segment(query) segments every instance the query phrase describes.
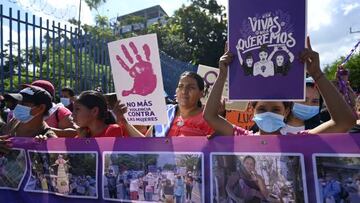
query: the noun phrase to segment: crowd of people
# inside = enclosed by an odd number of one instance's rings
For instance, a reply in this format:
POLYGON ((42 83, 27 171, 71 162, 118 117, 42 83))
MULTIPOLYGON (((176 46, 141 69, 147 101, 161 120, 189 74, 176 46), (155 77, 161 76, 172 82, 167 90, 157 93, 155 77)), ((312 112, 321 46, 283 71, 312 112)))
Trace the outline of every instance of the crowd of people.
POLYGON ((227 67, 232 62, 233 54, 228 51, 220 58, 219 63, 220 73, 209 96, 209 102, 202 104, 200 100, 204 95, 205 87, 203 78, 193 72, 185 72, 180 76, 176 92, 176 101, 167 106, 168 123, 163 125, 147 126, 134 126, 128 123, 124 117, 127 110, 126 106, 118 100, 114 94, 104 94, 100 91, 91 90, 82 92, 76 96, 74 90, 68 87, 62 88, 60 103, 55 103, 55 88, 51 82, 44 80, 37 80, 29 84, 22 85, 19 93, 7 93, 0 97, 2 105, 2 118, 0 124, 0 151, 7 151, 10 145, 8 138, 13 136, 32 137, 43 139, 61 137, 128 137, 202 136, 221 135, 258 135, 275 134, 281 135, 303 133, 313 134, 326 133, 340 133, 347 132, 351 129, 356 130, 356 112, 359 114, 359 98, 355 106, 350 106, 332 83, 325 76, 321 70, 318 53, 311 49, 310 41, 308 38, 307 47, 300 55, 300 60, 307 65, 306 92, 306 102, 268 102, 264 101, 250 102, 254 110, 254 117, 255 125, 252 132, 233 125, 218 110, 222 108, 221 95, 227 76, 227 67), (328 114, 326 120, 322 114, 328 114))
POLYGON ((82 196, 89 196, 93 197, 97 196, 96 187, 96 178, 89 175, 82 175, 71 173, 69 169, 71 168, 70 161, 61 154, 59 154, 57 158, 52 165, 49 160, 45 155, 41 156, 41 160, 34 160, 30 178, 26 186, 26 190, 34 191, 38 190, 42 191, 46 191, 65 195, 82 196))
POLYGON ((191 203, 194 184, 196 183, 190 171, 185 174, 177 174, 172 171, 152 172, 145 173, 142 171, 134 171, 130 173, 129 171, 124 171, 116 173, 115 170, 110 168, 105 175, 105 194, 108 195, 108 198, 124 200, 129 200, 162 201, 168 203, 191 203))
MULTIPOLYGON (((115 94, 104 94, 98 90, 88 90, 76 95, 74 90, 65 86, 61 91, 60 102, 56 101, 56 94, 54 86, 50 81, 42 80, 37 80, 29 84, 22 85, 17 93, 7 93, 0 96, 0 153, 5 153, 12 149, 11 137, 29 137, 41 140, 60 138, 131 137, 143 137, 204 136, 211 138, 216 135, 230 136, 308 134, 360 132, 360 96, 353 105, 349 105, 334 84, 326 78, 320 67, 319 54, 312 49, 308 37, 307 46, 298 57, 306 66, 307 75, 306 82, 306 98, 305 102, 273 101, 254 101, 249 103, 254 110, 254 119, 255 124, 251 132, 229 122, 220 110, 223 109, 222 94, 228 71, 228 67, 232 62, 234 54, 227 50, 219 60, 219 74, 213 87, 206 104, 200 102, 206 91, 204 79, 195 72, 185 72, 180 76, 175 94, 176 98, 174 102, 168 102, 167 111, 168 123, 163 125, 147 126, 135 126, 128 123, 124 116, 127 111, 126 105, 120 102, 115 94)), ((178 175, 172 179, 165 178, 160 174, 147 174, 123 177, 122 174, 117 174, 111 169, 105 174, 109 198, 153 201, 155 195, 166 202, 191 202, 193 182, 191 175, 178 175), (140 199, 140 191, 145 196, 140 199)), ((67 162, 60 155, 56 163, 57 167, 56 181, 43 174, 33 174, 33 189, 38 189, 53 191, 64 194, 95 195, 95 183, 91 177, 73 177, 69 178, 65 168, 67 162)), ((250 172, 254 170, 255 160, 248 156, 243 163, 256 185, 256 191, 244 185, 244 191, 252 191, 250 198, 267 199, 269 194, 261 177, 250 172)), ((333 199, 337 200, 338 196, 329 194, 330 180, 323 188, 324 199, 333 199)), ((227 186, 228 193, 233 199, 237 198, 230 189, 233 183, 230 181, 227 186)), ((238 182, 240 178, 235 175, 233 180, 238 182)), ((336 181, 331 184, 336 185, 336 181)))

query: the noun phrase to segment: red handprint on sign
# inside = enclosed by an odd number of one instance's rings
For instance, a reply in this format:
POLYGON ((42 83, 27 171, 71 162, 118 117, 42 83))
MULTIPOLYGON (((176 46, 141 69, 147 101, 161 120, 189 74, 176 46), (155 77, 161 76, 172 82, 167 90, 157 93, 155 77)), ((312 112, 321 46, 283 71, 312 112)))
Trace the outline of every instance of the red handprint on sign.
POLYGON ((157 81, 156 76, 153 71, 152 67, 152 63, 150 61, 150 48, 148 44, 144 44, 142 48, 146 57, 146 61, 142 59, 141 55, 139 53, 137 48, 133 42, 130 42, 129 45, 135 56, 136 60, 135 62, 125 45, 121 44, 121 48, 126 58, 130 64, 131 68, 130 68, 119 55, 116 55, 116 58, 119 63, 129 74, 133 79, 134 77, 134 82, 133 87, 129 90, 122 90, 122 96, 127 96, 131 94, 135 94, 145 96, 152 93, 155 90, 157 81))

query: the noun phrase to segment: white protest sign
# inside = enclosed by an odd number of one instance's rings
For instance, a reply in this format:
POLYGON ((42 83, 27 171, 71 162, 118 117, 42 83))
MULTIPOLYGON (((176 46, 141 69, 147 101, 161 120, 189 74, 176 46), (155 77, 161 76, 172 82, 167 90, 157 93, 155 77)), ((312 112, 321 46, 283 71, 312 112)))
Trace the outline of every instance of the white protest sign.
POLYGON ((108 43, 109 54, 117 97, 127 106, 128 111, 125 115, 126 120, 131 124, 138 125, 145 125, 166 124, 168 121, 166 111, 166 107, 164 95, 163 81, 161 71, 159 52, 156 33, 142 36, 124 39, 108 43))
MULTIPOLYGON (((204 65, 199 64, 197 73, 204 79, 205 85, 208 89, 207 92, 208 92, 206 96, 202 98, 202 102, 204 105, 207 101, 213 85, 214 84, 219 73, 219 69, 212 67, 204 65)), ((247 107, 248 102, 231 101, 227 100, 225 106, 226 110, 231 110, 244 111, 247 107)), ((228 97, 228 80, 227 78, 223 91, 222 96, 227 99, 228 97)))

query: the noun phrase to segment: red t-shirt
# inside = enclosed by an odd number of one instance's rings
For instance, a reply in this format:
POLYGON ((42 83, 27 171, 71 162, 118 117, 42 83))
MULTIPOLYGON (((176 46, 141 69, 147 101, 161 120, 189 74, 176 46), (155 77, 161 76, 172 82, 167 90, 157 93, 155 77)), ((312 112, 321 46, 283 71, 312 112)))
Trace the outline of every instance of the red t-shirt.
POLYGON ((72 114, 72 112, 70 110, 63 106, 59 106, 56 111, 53 112, 49 117, 45 119, 45 121, 49 126, 54 128, 58 128, 59 122, 60 121, 66 117, 72 114))
POLYGON ((106 128, 102 132, 96 135, 92 136, 93 137, 128 137, 128 134, 126 130, 124 125, 112 124, 111 124, 106 128))
POLYGON ((205 136, 210 135, 215 132, 214 131, 203 118, 203 112, 198 113, 198 114, 186 119, 184 119, 180 116, 175 117, 170 129, 168 133, 168 136, 205 136))

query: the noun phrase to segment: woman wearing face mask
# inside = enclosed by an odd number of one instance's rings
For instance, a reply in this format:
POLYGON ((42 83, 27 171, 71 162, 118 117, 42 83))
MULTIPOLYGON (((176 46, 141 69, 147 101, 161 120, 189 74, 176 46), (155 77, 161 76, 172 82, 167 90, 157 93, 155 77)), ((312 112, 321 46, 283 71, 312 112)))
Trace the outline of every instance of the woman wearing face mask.
POLYGON ((76 101, 75 93, 73 89, 69 87, 66 87, 61 90, 61 95, 62 97, 60 98, 60 102, 67 108, 72 112, 73 112, 73 107, 75 99, 76 101))
POLYGON ((194 72, 189 72, 187 71, 182 74, 179 81, 178 86, 176 90, 176 95, 177 105, 168 105, 167 114, 168 112, 169 123, 165 125, 158 125, 154 126, 155 133, 155 137, 174 136, 206 136, 212 134, 213 130, 203 118, 203 107, 200 100, 204 95, 204 82, 201 76, 194 72))
POLYGON ((312 77, 306 77, 306 98, 305 102, 294 102, 294 103, 291 109, 291 113, 289 115, 286 119, 286 126, 281 129, 280 131, 282 135, 291 134, 295 134, 299 132, 317 127, 320 123, 320 115, 319 115, 322 104, 322 100, 319 92, 312 77))
MULTIPOLYGON (((319 55, 311 49, 310 41, 307 37, 307 48, 300 54, 300 59, 307 64, 307 70, 309 75, 313 77, 326 103, 332 119, 322 124, 315 128, 309 130, 306 132, 310 134, 327 133, 338 133, 345 132, 351 128, 355 123, 355 118, 351 110, 335 87, 325 77, 320 68, 319 55)), ((232 59, 232 55, 230 52, 226 52, 220 59, 219 64, 220 73, 214 85, 209 97, 209 101, 206 105, 204 115, 205 120, 214 128, 216 132, 222 135, 251 135, 252 133, 231 124, 217 114, 217 109, 220 104, 221 95, 227 75, 227 67, 230 63, 232 59)), ((284 118, 287 117, 291 110, 289 102, 266 102, 261 101, 257 102, 253 102, 254 110, 254 120, 260 129, 259 133, 260 135, 273 134, 281 134, 279 130, 285 126, 284 118)))
POLYGON ((55 133, 51 130, 44 120, 44 118, 48 113, 48 111, 52 106, 50 94, 41 88, 35 87, 29 87, 21 90, 19 94, 12 94, 19 102, 15 108, 13 112, 14 118, 1 129, 0 134, 5 136, 0 136, 0 151, 7 151, 11 143, 6 139, 13 136, 24 137, 37 137, 45 139, 49 137, 56 137, 55 133))

